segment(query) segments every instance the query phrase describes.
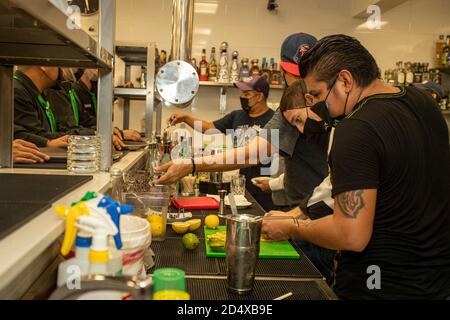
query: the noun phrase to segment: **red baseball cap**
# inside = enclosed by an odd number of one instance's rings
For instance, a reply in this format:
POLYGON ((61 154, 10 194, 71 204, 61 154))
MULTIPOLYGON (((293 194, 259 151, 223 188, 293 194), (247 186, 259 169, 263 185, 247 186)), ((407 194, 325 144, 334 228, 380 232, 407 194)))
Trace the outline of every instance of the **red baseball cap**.
POLYGON ((298 64, 303 54, 311 48, 317 43, 317 39, 313 36, 305 33, 297 33, 291 35, 284 40, 281 50, 281 62, 280 64, 283 70, 286 72, 299 77, 300 75, 298 64))

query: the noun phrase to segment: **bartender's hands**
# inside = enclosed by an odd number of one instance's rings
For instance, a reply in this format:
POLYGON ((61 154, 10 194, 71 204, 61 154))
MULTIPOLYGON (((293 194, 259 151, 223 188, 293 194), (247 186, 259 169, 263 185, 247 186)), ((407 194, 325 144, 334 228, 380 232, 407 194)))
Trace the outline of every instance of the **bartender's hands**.
POLYGON ((192 164, 191 160, 182 159, 184 160, 179 160, 168 162, 167 164, 154 168, 155 173, 166 173, 162 177, 154 182, 155 184, 160 185, 168 185, 173 184, 177 182, 184 177, 189 175, 192 171, 192 164))
POLYGON ((68 146, 68 137, 67 135, 57 139, 51 140, 47 142, 47 147, 52 148, 67 148, 68 146))
POLYGON ((264 192, 267 193, 271 193, 272 191, 269 184, 270 179, 255 179, 255 186, 259 188, 264 192))
POLYGON ((141 136, 139 132, 135 130, 124 130, 123 133, 123 140, 128 141, 139 141, 141 140, 141 136))
POLYGON ((116 150, 121 151, 125 146, 125 145, 123 141, 119 136, 114 134, 113 137, 113 144, 116 150))
POLYGON ((41 152, 37 146, 32 143, 26 141, 20 140, 13 140, 13 162, 16 163, 30 164, 43 163, 51 158, 49 156, 41 152))
POLYGON ((172 126, 177 124, 185 122, 185 120, 187 116, 186 114, 179 113, 175 113, 171 115, 168 120, 168 124, 172 126))
MULTIPOLYGON (((267 220, 263 220, 262 227, 262 232, 268 236, 271 240, 278 241, 283 241, 291 239, 291 236, 296 225, 293 219, 288 219, 286 220, 272 220, 274 221, 267 220)), ((290 216, 292 215, 282 212, 276 211, 272 211, 268 213, 267 212, 266 217, 275 217, 280 216, 284 217, 286 216, 290 216)))

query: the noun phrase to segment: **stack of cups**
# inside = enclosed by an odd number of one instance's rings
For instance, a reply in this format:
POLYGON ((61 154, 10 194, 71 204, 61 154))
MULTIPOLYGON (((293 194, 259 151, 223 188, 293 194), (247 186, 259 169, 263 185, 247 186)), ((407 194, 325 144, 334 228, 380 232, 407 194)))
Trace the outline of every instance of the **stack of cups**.
POLYGON ((75 174, 93 174, 99 172, 100 168, 101 150, 100 141, 100 137, 96 136, 70 136, 68 140, 68 151, 67 168, 70 173, 75 174))

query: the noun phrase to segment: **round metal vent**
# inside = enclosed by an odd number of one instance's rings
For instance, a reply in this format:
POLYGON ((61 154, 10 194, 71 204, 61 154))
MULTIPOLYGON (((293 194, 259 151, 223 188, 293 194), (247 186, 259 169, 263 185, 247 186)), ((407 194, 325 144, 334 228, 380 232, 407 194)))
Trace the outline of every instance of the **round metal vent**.
POLYGON ((184 108, 190 105, 197 94, 199 89, 199 78, 198 74, 192 65, 184 61, 175 60, 177 61, 172 61, 163 66, 159 71, 156 78, 156 89, 158 93, 163 99, 166 102, 177 107, 184 108))

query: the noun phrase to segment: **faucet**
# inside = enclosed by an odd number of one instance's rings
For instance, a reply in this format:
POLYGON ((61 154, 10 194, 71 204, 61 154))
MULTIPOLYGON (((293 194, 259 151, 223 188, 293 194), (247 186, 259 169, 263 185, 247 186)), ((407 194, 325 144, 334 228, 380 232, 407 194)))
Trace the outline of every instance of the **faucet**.
POLYGON ((141 280, 137 277, 128 277, 124 276, 116 277, 110 277, 99 275, 90 275, 81 278, 79 289, 70 289, 66 286, 61 287, 54 291, 48 300, 72 300, 78 298, 80 295, 95 291, 107 291, 109 290, 130 293, 132 300, 151 300, 152 294, 152 278, 148 278, 144 280, 141 280))

